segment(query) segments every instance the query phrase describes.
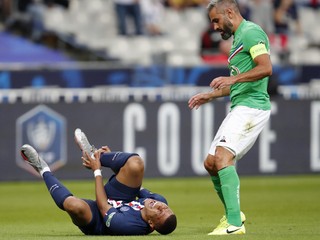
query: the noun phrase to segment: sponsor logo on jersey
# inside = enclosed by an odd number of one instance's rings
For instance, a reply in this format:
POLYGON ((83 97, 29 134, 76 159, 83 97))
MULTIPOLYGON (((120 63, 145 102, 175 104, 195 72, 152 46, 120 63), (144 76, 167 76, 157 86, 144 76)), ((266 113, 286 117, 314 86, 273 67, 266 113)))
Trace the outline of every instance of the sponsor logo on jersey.
POLYGON ((108 215, 106 213, 107 216, 106 227, 110 227, 111 221, 113 217, 116 213, 117 212, 112 212, 112 213, 108 215))

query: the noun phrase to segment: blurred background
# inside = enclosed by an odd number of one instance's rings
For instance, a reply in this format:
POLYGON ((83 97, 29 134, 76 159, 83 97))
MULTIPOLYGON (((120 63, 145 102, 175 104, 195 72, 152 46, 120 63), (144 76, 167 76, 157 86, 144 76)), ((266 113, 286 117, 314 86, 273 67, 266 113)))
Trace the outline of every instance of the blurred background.
MULTIPOLYGON (((192 112, 188 109, 187 101, 195 92, 210 91, 209 84, 214 77, 228 75, 227 58, 232 41, 221 41, 220 34, 213 31, 206 12, 208 0, 0 0, 0 142, 1 156, 0 181, 35 179, 34 172, 22 160, 19 154, 20 145, 27 143, 33 145, 45 159, 60 178, 70 179, 91 177, 90 173, 82 170, 79 151, 73 142, 73 130, 79 126, 95 146, 109 145, 111 149, 137 152, 146 160, 146 177, 178 177, 207 175, 202 164, 214 135, 228 108, 228 99, 222 99, 192 112)), ((320 30, 320 0, 238 0, 244 18, 260 25, 269 36, 274 73, 270 79, 269 90, 273 106, 270 122, 251 151, 238 165, 239 174, 248 175, 318 174, 320 170, 320 30)))

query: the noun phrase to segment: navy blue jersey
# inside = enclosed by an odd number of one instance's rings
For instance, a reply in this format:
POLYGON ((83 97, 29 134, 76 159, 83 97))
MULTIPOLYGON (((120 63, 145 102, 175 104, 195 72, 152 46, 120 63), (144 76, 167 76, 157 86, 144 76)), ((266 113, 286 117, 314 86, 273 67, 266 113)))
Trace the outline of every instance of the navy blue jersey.
POLYGON ((113 207, 102 217, 97 206, 96 201, 88 200, 84 200, 89 204, 93 216, 91 222, 87 226, 79 227, 81 231, 87 235, 146 235, 152 232, 152 230, 149 226, 143 219, 140 211, 144 206, 145 199, 149 198, 166 203, 167 204, 166 199, 161 195, 153 193, 146 189, 134 188, 130 188, 118 182, 114 176, 109 179, 109 180, 105 187, 108 198, 108 203, 113 207))
POLYGON ((108 230, 111 235, 146 235, 152 232, 149 226, 142 218, 140 210, 144 207, 143 202, 137 201, 133 201, 128 203, 124 203, 123 201, 108 200, 109 204, 114 206, 108 211, 104 217, 104 222, 108 230))
POLYGON ((146 235, 152 232, 149 226, 142 218, 140 210, 144 207, 144 203, 145 199, 150 198, 163 202, 167 204, 166 199, 162 196, 158 194, 155 194, 146 189, 140 190, 138 196, 140 198, 135 201, 126 202, 121 200, 119 201, 108 199, 108 203, 114 207, 108 211, 104 217, 104 221, 109 233, 112 235, 146 235))

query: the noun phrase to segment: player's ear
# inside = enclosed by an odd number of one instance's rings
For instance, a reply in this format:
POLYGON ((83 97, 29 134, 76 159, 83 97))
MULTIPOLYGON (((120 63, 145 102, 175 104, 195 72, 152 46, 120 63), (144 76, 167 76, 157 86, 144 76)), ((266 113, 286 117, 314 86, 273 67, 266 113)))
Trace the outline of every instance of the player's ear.
POLYGON ((151 222, 153 221, 149 219, 148 222, 149 225, 152 230, 152 232, 155 228, 155 226, 153 222, 151 222))
POLYGON ((234 10, 231 8, 227 8, 226 7, 225 12, 229 19, 232 19, 234 14, 234 10))

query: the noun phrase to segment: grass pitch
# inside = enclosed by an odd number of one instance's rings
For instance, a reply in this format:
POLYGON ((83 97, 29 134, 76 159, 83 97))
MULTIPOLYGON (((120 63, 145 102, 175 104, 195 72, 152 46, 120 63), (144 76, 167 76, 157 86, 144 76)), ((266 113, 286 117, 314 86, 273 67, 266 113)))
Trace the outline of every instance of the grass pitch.
MULTIPOLYGON (((88 239, 114 239, 121 240, 150 239, 154 240, 163 239, 199 240, 204 239, 240 239, 253 240, 268 239, 273 240, 284 239, 305 240, 320 239, 320 174, 310 176, 252 177, 241 177, 241 207, 247 218, 246 225, 247 234, 242 236, 207 236, 206 234, 212 230, 223 214, 222 206, 208 177, 192 178, 146 179, 144 186, 155 192, 159 192, 166 196, 170 206, 175 212, 178 218, 178 226, 175 232, 167 236, 163 236, 153 233, 147 236, 88 237, 83 235, 72 223, 66 213, 57 208, 46 189, 43 181, 27 182, 0 182, 0 239, 88 239)), ((93 181, 62 181, 75 196, 94 199, 94 185, 93 181)))

